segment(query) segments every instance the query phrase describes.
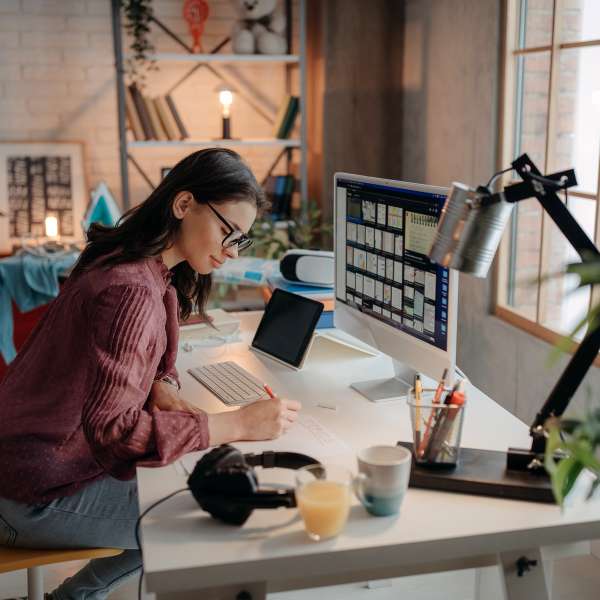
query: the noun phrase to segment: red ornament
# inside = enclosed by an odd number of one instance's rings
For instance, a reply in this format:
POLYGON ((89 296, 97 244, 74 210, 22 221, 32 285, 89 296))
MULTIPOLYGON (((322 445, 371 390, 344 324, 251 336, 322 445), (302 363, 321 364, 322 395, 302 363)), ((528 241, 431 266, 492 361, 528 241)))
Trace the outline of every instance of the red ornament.
POLYGON ((203 33, 205 23, 209 15, 209 8, 208 3, 204 0, 185 0, 183 10, 183 18, 187 21, 190 32, 193 38, 193 51, 196 53, 203 51, 201 41, 201 37, 203 33))

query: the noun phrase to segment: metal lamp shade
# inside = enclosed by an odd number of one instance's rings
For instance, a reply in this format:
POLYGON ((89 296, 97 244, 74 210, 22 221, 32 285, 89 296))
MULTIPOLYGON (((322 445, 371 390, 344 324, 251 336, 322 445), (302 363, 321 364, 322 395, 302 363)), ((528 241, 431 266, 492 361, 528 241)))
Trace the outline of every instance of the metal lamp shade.
POLYGON ((482 278, 486 277, 501 239, 503 232, 512 212, 513 205, 503 200, 492 204, 482 205, 478 202, 478 195, 476 191, 460 183, 454 182, 441 214, 436 234, 429 255, 431 260, 441 265, 482 278))

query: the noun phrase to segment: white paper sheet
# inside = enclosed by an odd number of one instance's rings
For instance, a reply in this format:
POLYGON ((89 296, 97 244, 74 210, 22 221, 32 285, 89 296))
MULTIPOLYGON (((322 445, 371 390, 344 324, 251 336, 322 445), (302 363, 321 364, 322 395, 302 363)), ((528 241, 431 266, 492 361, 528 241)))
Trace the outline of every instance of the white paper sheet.
MULTIPOLYGON (((338 456, 346 457, 353 452, 351 447, 311 415, 300 415, 296 423, 281 437, 273 441, 256 443, 243 443, 243 452, 253 452, 258 453, 264 450, 295 452, 306 454, 323 462, 338 456)), ((198 460, 206 452, 193 452, 185 455, 178 460, 187 475, 192 472, 198 460)))

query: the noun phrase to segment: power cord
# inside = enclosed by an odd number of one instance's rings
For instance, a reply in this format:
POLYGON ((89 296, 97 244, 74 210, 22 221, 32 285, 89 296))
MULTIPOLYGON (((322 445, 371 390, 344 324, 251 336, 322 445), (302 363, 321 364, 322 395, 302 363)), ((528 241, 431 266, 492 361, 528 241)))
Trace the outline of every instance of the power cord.
MULTIPOLYGON (((137 519, 135 527, 135 537, 138 549, 142 554, 139 532, 142 519, 153 509, 167 500, 184 491, 189 491, 188 486, 175 491, 157 501, 144 510, 137 519)), ((143 562, 138 583, 138 600, 142 600, 142 582, 144 573, 143 562)))

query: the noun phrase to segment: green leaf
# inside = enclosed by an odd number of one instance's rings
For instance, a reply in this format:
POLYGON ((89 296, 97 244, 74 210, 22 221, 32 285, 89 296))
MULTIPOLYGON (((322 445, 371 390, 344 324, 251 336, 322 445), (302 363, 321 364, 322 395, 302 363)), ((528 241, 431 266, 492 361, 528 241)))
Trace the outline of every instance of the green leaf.
POLYGON ((565 499, 575 483, 583 467, 575 458, 569 456, 559 461, 558 466, 551 476, 553 492, 557 503, 562 506, 565 499))

